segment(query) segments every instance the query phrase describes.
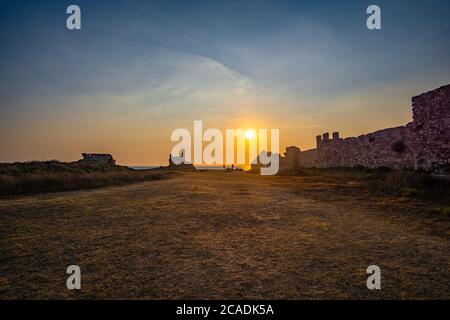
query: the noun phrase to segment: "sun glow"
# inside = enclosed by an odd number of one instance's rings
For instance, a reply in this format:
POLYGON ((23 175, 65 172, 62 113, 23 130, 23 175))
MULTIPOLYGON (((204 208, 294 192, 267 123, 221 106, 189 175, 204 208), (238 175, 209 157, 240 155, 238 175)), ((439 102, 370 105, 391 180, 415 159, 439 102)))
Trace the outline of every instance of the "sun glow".
POLYGON ((251 129, 248 129, 245 133, 245 135, 247 139, 251 139, 255 137, 255 131, 251 129))

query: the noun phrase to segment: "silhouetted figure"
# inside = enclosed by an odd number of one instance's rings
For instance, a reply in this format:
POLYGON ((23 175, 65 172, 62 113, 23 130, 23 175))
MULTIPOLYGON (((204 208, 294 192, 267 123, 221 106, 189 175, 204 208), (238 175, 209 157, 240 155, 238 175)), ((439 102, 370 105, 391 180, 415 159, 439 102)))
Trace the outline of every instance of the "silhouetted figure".
POLYGON ((236 169, 235 168, 233 163, 232 166, 232 170, 236 169))

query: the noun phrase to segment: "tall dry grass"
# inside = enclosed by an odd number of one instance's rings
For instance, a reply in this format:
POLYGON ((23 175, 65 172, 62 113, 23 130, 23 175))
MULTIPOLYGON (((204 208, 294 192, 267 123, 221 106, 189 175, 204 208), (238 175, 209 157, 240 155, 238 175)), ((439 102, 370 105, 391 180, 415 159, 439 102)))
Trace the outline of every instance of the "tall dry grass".
POLYGON ((351 182, 358 185, 362 188, 368 189, 377 192, 401 196, 419 197, 429 199, 434 199, 450 205, 450 180, 435 176, 431 172, 408 170, 397 170, 386 168, 377 168, 373 169, 362 167, 354 168, 336 168, 330 169, 308 168, 300 168, 284 172, 283 175, 314 176, 323 181, 343 183, 351 182))
POLYGON ((126 167, 103 164, 83 162, 65 163, 54 161, 37 162, 6 164, 0 164, 0 196, 6 196, 33 193, 64 191, 95 188, 133 183, 146 181, 159 180, 169 178, 170 172, 146 170, 145 171, 133 170, 126 167))

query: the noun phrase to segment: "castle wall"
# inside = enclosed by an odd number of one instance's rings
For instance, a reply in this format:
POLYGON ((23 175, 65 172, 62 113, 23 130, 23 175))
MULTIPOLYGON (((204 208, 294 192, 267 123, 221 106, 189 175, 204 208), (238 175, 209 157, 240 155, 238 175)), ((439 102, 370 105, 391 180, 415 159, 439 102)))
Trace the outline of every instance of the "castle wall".
POLYGON ((404 126, 386 129, 355 137, 339 138, 339 133, 333 132, 331 140, 329 132, 317 137, 317 149, 300 152, 286 152, 286 164, 308 167, 314 166, 327 168, 334 167, 347 167, 364 166, 372 168, 377 167, 406 168, 433 170, 449 170, 450 166, 450 84, 412 98, 413 114, 413 121, 404 126))
POLYGON ((415 159, 417 167, 429 169, 450 167, 450 85, 448 85, 412 98, 413 114, 413 125, 411 129, 414 133, 413 136, 415 147, 415 159))
POLYGON ((317 149, 312 149, 304 151, 300 151, 299 147, 291 146, 287 148, 285 154, 284 152, 284 157, 280 158, 280 165, 285 169, 300 167, 317 167, 317 149))
POLYGON ((317 149, 312 149, 308 150, 302 151, 298 160, 299 166, 306 167, 316 167, 317 165, 317 149))
POLYGON ((318 142, 317 148, 318 160, 317 158, 318 167, 348 167, 363 166, 372 168, 377 167, 391 167, 396 168, 407 167, 414 168, 414 157, 412 151, 411 139, 409 130, 405 127, 389 128, 364 135, 342 139, 322 140, 318 142))

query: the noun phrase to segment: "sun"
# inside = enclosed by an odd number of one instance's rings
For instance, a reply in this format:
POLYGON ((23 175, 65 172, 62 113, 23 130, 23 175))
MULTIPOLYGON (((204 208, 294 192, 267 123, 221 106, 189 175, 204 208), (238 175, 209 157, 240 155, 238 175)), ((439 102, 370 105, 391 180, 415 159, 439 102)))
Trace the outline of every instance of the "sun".
POLYGON ((251 129, 248 129, 245 133, 245 135, 247 139, 251 139, 255 137, 255 131, 251 129))

